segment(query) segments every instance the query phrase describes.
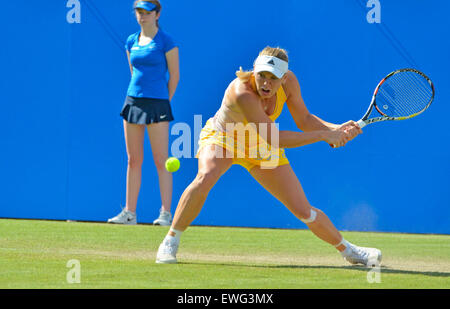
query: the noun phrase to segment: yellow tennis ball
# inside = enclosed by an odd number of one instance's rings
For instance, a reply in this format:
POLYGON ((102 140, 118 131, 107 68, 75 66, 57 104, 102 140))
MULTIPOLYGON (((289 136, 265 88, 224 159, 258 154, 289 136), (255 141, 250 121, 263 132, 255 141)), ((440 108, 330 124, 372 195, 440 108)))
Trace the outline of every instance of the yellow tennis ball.
POLYGON ((169 172, 175 172, 179 169, 180 165, 180 161, 175 157, 171 157, 167 159, 165 163, 166 170, 169 172))

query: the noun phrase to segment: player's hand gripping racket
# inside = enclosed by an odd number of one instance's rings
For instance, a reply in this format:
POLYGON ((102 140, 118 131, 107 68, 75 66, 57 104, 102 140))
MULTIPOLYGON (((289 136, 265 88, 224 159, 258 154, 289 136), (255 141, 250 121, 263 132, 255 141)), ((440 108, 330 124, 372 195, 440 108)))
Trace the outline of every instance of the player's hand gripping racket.
POLYGON ((435 93, 434 86, 431 80, 423 73, 414 69, 407 68, 395 71, 387 75, 377 86, 374 92, 371 103, 365 115, 356 123, 362 128, 369 124, 382 121, 391 120, 405 120, 417 116, 426 110, 433 101, 435 93), (369 119, 374 107, 380 115, 376 115, 369 119))

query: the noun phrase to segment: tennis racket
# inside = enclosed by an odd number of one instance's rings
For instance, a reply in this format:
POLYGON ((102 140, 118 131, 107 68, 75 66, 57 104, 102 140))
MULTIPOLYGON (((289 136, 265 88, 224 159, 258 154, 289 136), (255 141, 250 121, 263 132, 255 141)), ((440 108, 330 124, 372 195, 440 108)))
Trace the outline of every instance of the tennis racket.
MULTIPOLYGON (((424 112, 430 105, 434 99, 435 91, 432 81, 423 73, 417 70, 409 68, 405 68, 392 72, 382 79, 374 91, 370 105, 366 113, 357 123, 360 128, 376 122, 391 120, 403 120, 412 118, 424 112), (371 116, 373 110, 375 109, 379 113, 371 116)), ((335 145, 329 145, 335 149, 335 145)))
POLYGON ((432 81, 423 73, 415 69, 408 68, 393 71, 380 81, 375 90, 369 108, 363 117, 356 123, 362 128, 369 124, 390 120, 403 120, 412 118, 424 112, 430 105, 434 99, 435 91, 432 81), (379 113, 370 118, 374 108, 379 113))

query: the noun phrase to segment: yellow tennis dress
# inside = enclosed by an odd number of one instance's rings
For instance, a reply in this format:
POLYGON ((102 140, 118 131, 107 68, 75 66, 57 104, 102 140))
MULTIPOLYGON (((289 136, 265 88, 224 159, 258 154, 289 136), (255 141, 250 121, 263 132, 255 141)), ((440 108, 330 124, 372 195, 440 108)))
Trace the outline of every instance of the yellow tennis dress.
MULTIPOLYGON (((269 145, 253 128, 239 111, 235 110, 228 110, 227 113, 239 113, 243 123, 227 123, 226 128, 218 124, 217 118, 223 114, 222 106, 215 116, 209 119, 203 128, 200 134, 198 151, 196 157, 197 157, 204 146, 211 145, 217 145, 229 151, 227 156, 231 154, 233 160, 233 164, 238 164, 250 171, 253 167, 257 166, 268 169, 283 165, 289 164, 283 148, 274 147, 269 145)), ((268 117, 273 121, 277 120, 281 113, 287 98, 282 85, 276 93, 277 98, 274 112, 268 117)), ((254 78, 252 76, 252 87, 256 89, 254 78)))

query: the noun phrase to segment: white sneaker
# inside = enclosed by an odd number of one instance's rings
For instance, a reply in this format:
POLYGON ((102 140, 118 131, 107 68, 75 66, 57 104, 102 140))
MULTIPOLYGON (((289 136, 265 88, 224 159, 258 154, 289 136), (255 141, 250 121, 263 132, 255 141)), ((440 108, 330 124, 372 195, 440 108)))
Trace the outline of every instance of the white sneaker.
POLYGON ((171 213, 162 209, 161 208, 159 217, 155 220, 153 222, 154 225, 167 226, 171 225, 172 222, 172 218, 171 213))
POLYGON ((129 211, 124 208, 118 215, 112 218, 108 219, 108 223, 120 224, 131 225, 136 225, 137 223, 137 218, 136 214, 129 211))
POLYGON ((359 247, 352 244, 348 244, 348 246, 341 254, 349 263, 354 264, 362 264, 368 267, 372 267, 379 266, 381 262, 382 256, 380 249, 372 248, 359 247))
POLYGON ((161 264, 172 264, 177 263, 176 255, 178 248, 179 244, 179 240, 178 240, 174 237, 166 236, 166 237, 160 245, 157 254, 156 259, 156 263, 161 264))

